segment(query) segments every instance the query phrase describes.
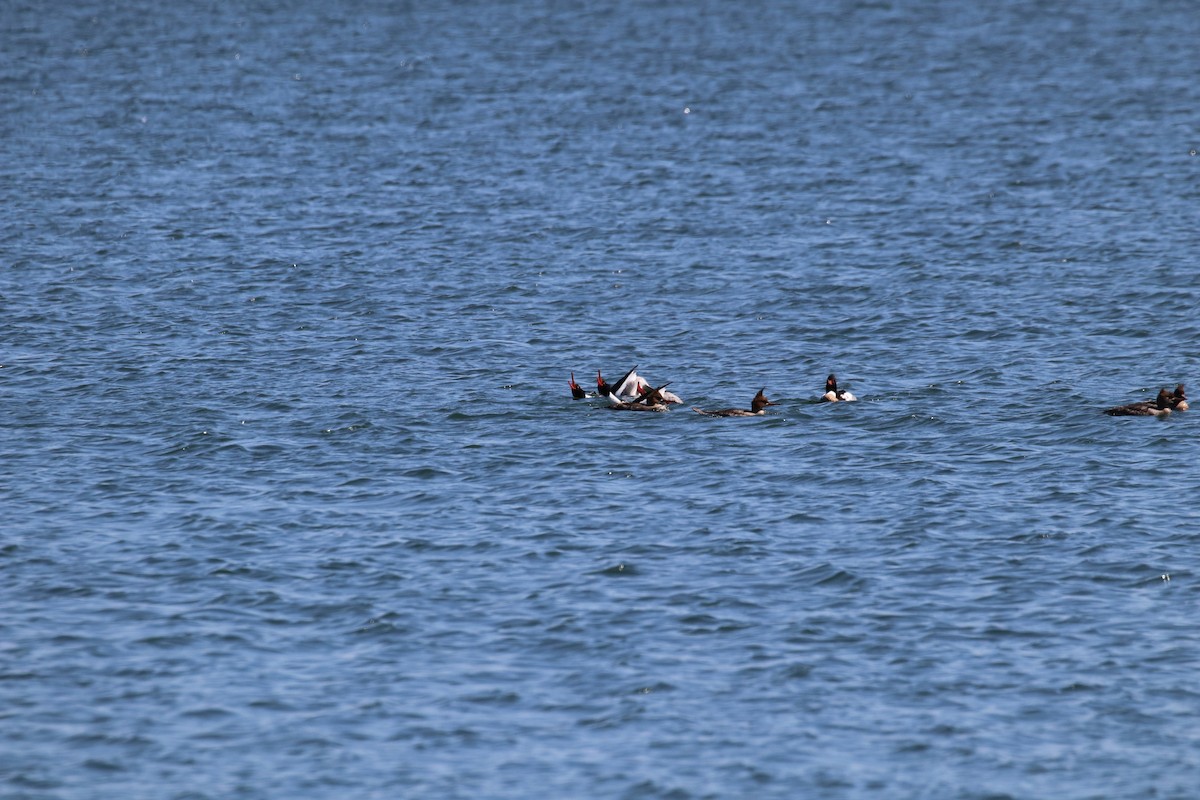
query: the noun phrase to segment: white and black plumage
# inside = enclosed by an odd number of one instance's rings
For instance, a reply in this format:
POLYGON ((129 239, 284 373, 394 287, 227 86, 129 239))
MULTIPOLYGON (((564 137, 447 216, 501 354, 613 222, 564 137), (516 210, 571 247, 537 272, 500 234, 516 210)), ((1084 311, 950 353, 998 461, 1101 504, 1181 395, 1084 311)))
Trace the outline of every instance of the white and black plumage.
POLYGON ((858 400, 855 396, 845 389, 839 389, 836 376, 835 374, 830 374, 827 378, 825 386, 826 392, 821 398, 822 401, 831 402, 849 402, 858 400))
POLYGON ((669 406, 664 399, 662 390, 669 384, 664 384, 655 388, 644 387, 644 390, 633 399, 625 401, 611 399, 610 410, 637 411, 648 411, 663 412, 669 410, 669 406))

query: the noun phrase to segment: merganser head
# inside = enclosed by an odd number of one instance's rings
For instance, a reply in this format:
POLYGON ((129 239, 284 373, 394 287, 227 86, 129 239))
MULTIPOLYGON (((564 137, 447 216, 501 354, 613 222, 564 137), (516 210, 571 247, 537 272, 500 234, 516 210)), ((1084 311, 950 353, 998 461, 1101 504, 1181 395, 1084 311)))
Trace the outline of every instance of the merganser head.
POLYGON ((586 393, 576 382, 572 372, 570 377, 569 384, 573 398, 577 399, 581 399, 585 397, 586 393))
POLYGON ((761 411, 767 406, 779 405, 771 401, 765 396, 765 386, 756 394, 752 401, 751 408, 756 414, 761 411))
POLYGON ((1164 388, 1159 391, 1156 401, 1156 406, 1158 410, 1169 409, 1174 405, 1173 400, 1173 396, 1164 388))
POLYGON ((597 369, 597 389, 602 396, 607 397, 611 394, 611 390, 608 384, 603 379, 601 375, 601 371, 597 369))
POLYGON ((1182 411, 1188 410, 1190 406, 1189 405, 1185 393, 1185 388, 1183 384, 1178 384, 1175 389, 1172 401, 1175 409, 1182 411))
POLYGON ((830 374, 827 378, 825 386, 826 391, 837 393, 837 380, 835 374, 830 374))

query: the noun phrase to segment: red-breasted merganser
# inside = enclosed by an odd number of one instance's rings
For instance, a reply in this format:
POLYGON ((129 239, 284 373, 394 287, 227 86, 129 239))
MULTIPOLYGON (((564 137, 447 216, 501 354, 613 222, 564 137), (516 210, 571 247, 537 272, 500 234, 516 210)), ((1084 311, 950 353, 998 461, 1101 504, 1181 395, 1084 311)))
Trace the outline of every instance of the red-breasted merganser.
POLYGON ((597 387, 599 395, 614 401, 636 397, 638 393, 637 388, 638 383, 635 372, 637 365, 628 371, 621 379, 614 383, 608 383, 602 378, 601 371, 597 370, 597 387))
POLYGON ((1183 384, 1178 384, 1175 388, 1172 398, 1173 408, 1178 411, 1187 411, 1189 407, 1185 393, 1185 388, 1183 384))
MULTIPOLYGON (((677 394, 667 391, 659 391, 659 396, 664 403, 669 404, 680 404, 683 402, 677 394)), ((639 393, 647 391, 650 387, 639 379, 638 388, 639 393)))
MULTIPOLYGON (((628 372, 618 381, 610 383, 604 381, 600 371, 597 372, 597 385, 600 395, 608 398, 612 401, 621 401, 634 400, 642 393, 650 388, 650 384, 636 373, 637 365, 628 372)), ((672 392, 662 392, 662 401, 669 404, 682 403, 681 397, 672 392)))
POLYGON ((1105 410, 1104 413, 1111 416, 1151 416, 1164 417, 1170 414, 1174 405, 1174 396, 1164 388, 1160 390, 1154 403, 1140 402, 1112 408, 1105 410))
POLYGON ((764 415, 766 406, 779 405, 769 400, 764 393, 765 387, 754 396, 751 405, 751 410, 739 409, 734 408, 721 410, 704 410, 693 406, 694 411, 703 415, 722 417, 743 417, 764 415))
POLYGON ((844 402, 855 401, 858 399, 852 394, 846 390, 838 388, 836 374, 830 374, 827 378, 825 387, 826 391, 820 400, 830 402, 844 402))
POLYGON ((607 407, 613 410, 664 412, 670 409, 663 397, 662 389, 669 384, 664 384, 656 388, 647 388, 634 399, 627 401, 623 401, 610 397, 611 405, 607 407))

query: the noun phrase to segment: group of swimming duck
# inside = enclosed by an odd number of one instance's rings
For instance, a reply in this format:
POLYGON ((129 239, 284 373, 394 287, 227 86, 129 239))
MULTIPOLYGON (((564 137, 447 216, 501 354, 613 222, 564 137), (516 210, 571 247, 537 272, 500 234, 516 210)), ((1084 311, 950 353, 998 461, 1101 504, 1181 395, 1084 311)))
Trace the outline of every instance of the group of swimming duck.
POLYGON ((1111 416, 1151 416, 1164 417, 1175 411, 1186 411, 1189 407, 1185 393, 1185 388, 1183 384, 1178 384, 1173 392, 1169 392, 1166 388, 1162 388, 1154 401, 1143 401, 1107 409, 1104 413, 1111 416))
MULTIPOLYGON (((572 371, 569 383, 573 399, 603 397, 609 401, 607 408, 617 411, 640 411, 665 412, 673 404, 683 403, 679 396, 666 390, 670 382, 655 387, 636 374, 637 365, 613 384, 604 380, 601 371, 597 370, 597 393, 589 394, 576 382, 572 371)), ((1154 401, 1142 401, 1108 409, 1103 412, 1111 416, 1149 416, 1164 417, 1175 411, 1185 411, 1189 408, 1183 384, 1178 384, 1173 392, 1162 388, 1154 401)), ((717 410, 708 410, 692 407, 699 414, 717 417, 742 417, 763 415, 767 406, 778 405, 765 397, 765 386, 752 399, 750 409, 733 408, 717 410)), ((846 402, 858 400, 850 391, 839 388, 835 374, 829 374, 825 384, 825 392, 819 399, 826 402, 846 402)))
MULTIPOLYGON (((589 394, 576 382, 572 372, 569 385, 574 399, 602 397, 609 401, 608 409, 620 411, 641 411, 664 412, 673 404, 679 404, 683 402, 678 395, 665 390, 669 382, 655 387, 636 374, 637 365, 613 384, 603 380, 601 371, 597 371, 597 394, 589 394)), ((716 410, 708 410, 692 407, 697 413, 708 416, 727 417, 757 416, 764 414, 767 406, 778 405, 765 397, 765 386, 752 398, 750 410, 735 408, 716 410)), ((838 388, 836 375, 830 373, 826 382, 826 393, 819 399, 830 402, 841 402, 856 401, 856 397, 846 390, 838 388)))

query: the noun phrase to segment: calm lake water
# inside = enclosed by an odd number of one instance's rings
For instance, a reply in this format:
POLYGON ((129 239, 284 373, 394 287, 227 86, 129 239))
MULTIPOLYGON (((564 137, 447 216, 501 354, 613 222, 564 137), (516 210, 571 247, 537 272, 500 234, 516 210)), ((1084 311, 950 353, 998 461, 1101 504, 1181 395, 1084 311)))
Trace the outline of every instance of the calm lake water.
POLYGON ((1200 13, 1183 0, 939 2, 534 2, 0 3, 0 769, 4 800, 342 798, 1195 798, 1200 780, 1200 514, 1196 503, 1199 411, 1157 420, 1100 414, 1181 382, 1199 387, 1200 206, 1200 13), (616 377, 633 366, 687 401, 667 414, 620 414, 569 396, 567 378, 616 377), (757 419, 712 419, 687 408, 746 406, 760 386, 779 404, 757 419), (862 402, 816 403, 830 371, 862 402))

